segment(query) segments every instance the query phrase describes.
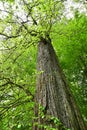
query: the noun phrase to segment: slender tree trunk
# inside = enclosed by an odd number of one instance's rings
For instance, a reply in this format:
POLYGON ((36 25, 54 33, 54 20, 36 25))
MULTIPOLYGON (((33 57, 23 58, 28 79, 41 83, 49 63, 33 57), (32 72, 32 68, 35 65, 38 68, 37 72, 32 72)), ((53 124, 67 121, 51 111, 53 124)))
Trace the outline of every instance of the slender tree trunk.
MULTIPOLYGON (((54 125, 51 120, 49 121, 46 119, 41 117, 39 110, 39 104, 43 106, 45 115, 49 116, 49 115, 53 117, 57 117, 62 123, 66 128, 70 128, 70 130, 87 130, 78 108, 76 104, 69 88, 66 82, 65 76, 61 70, 58 60, 58 59, 52 46, 50 40, 41 39, 38 46, 38 51, 37 68, 38 73, 37 77, 36 94, 35 101, 36 99, 35 113, 36 117, 39 117, 35 120, 39 123, 37 124, 47 124, 54 127, 54 125)), ((33 128, 33 130, 44 130, 44 128, 39 128, 36 124, 33 128)), ((60 126, 55 129, 60 130, 60 126)))

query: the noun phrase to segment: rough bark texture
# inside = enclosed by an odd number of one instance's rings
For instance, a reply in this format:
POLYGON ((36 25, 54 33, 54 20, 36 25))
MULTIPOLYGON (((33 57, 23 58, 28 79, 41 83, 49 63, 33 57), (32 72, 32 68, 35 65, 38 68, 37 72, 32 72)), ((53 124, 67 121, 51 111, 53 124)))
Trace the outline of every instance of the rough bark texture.
MULTIPOLYGON (((40 124, 46 122, 45 120, 40 118, 39 115, 38 104, 41 104, 45 109, 44 108, 46 116, 47 115, 51 115, 51 116, 59 118, 60 120, 66 128, 70 128, 70 130, 87 130, 87 129, 82 118, 78 108, 76 104, 69 88, 66 82, 65 76, 64 76, 63 72, 62 72, 59 64, 58 59, 53 48, 51 44, 51 41, 49 40, 42 39, 39 44, 38 47, 38 51, 37 68, 38 73, 37 78, 36 96, 35 98, 36 102, 35 113, 35 115, 39 117, 37 120, 38 123, 40 124)), ((33 130, 42 130, 45 128, 40 128, 37 126, 35 126, 34 125, 33 130)), ((57 130, 61 129, 57 127, 57 130)), ((52 125, 51 123, 50 121, 50 125, 52 125)))

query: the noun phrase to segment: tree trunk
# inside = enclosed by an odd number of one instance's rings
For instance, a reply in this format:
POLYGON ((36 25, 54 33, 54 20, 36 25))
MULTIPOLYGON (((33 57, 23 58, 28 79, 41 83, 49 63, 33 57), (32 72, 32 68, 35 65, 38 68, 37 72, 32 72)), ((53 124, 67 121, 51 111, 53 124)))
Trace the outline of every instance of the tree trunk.
MULTIPOLYGON (((40 124, 48 125, 54 127, 55 127, 52 121, 47 119, 48 118, 50 114, 50 117, 54 117, 58 118, 61 122, 66 128, 70 128, 70 130, 87 130, 78 108, 72 95, 68 85, 67 85, 65 77, 61 69, 59 64, 58 59, 52 46, 50 40, 42 39, 40 40, 38 47, 38 51, 37 68, 37 73, 38 71, 37 77, 36 94, 35 101, 36 99, 35 112, 35 116, 38 117, 34 122, 33 130, 43 130, 46 128, 41 128, 38 126, 40 124), (39 105, 43 106, 44 109, 43 110, 45 115, 47 115, 47 117, 46 116, 41 117, 39 107, 39 105), (35 121, 39 123, 38 124, 38 125, 35 125, 35 121)), ((56 126, 56 130, 60 130, 60 126, 56 126)))

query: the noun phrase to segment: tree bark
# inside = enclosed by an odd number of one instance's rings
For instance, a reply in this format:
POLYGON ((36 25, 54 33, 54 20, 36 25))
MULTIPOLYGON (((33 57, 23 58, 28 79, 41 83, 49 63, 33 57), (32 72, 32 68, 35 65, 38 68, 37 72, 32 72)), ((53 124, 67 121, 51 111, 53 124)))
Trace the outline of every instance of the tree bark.
MULTIPOLYGON (((51 44, 51 40, 41 39, 41 40, 38 45, 38 50, 37 67, 37 81, 36 90, 35 103, 36 101, 35 110, 35 116, 38 117, 34 122, 33 124, 34 124, 36 120, 39 123, 37 124, 42 124, 46 123, 49 125, 54 127, 54 124, 50 121, 49 121, 44 118, 40 117, 39 106, 40 105, 44 107, 44 111, 45 115, 51 116, 60 119, 61 123, 67 128, 70 128, 70 130, 87 130, 79 110, 74 99, 67 83, 64 75, 59 64, 59 62, 54 50, 51 44)), ((39 128, 38 125, 33 125, 33 129, 34 130, 44 130, 44 128, 39 128)), ((56 130, 60 130, 60 126, 57 126, 56 130)))

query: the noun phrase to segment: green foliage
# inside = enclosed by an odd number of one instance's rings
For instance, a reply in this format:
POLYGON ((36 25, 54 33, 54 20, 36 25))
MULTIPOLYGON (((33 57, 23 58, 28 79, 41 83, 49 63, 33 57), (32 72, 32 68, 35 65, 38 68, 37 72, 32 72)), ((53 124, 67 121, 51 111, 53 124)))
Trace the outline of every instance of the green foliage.
POLYGON ((28 129, 30 130, 32 126, 31 127, 32 120, 34 103, 33 100, 35 88, 35 84, 36 74, 35 70, 36 62, 36 51, 33 53, 31 52, 35 49, 36 50, 36 47, 33 46, 31 47, 25 51, 19 49, 19 50, 14 51, 14 53, 12 53, 8 59, 8 61, 6 55, 9 55, 9 52, 4 53, 3 56, 2 67, 1 80, 2 80, 0 88, 1 102, 1 117, 3 122, 3 126, 1 125, 3 129, 10 129, 14 130, 21 129, 25 130, 28 129), (18 53, 18 57, 17 55, 18 53))
POLYGON ((70 85, 72 91, 74 95, 79 106, 85 121, 87 121, 86 116, 87 118, 87 87, 86 89, 87 79, 86 81, 87 77, 87 43, 87 17, 85 15, 77 14, 76 14, 74 19, 70 20, 65 22, 65 20, 61 23, 56 24, 54 28, 56 28, 57 35, 56 33, 53 33, 52 35, 53 43, 56 52, 59 57, 60 61, 60 63, 62 67, 70 85))
POLYGON ((59 130, 57 129, 62 130, 71 130, 67 128, 61 123, 61 121, 59 119, 50 115, 45 114, 45 108, 41 105, 39 103, 39 113, 38 117, 34 117, 34 118, 36 121, 35 120, 34 125, 40 128, 43 128, 47 130, 59 130), (42 122, 40 125, 38 121, 39 120, 43 121, 42 122))
POLYGON ((6 0, 4 1, 10 2, 14 2, 16 0, 6 0))

